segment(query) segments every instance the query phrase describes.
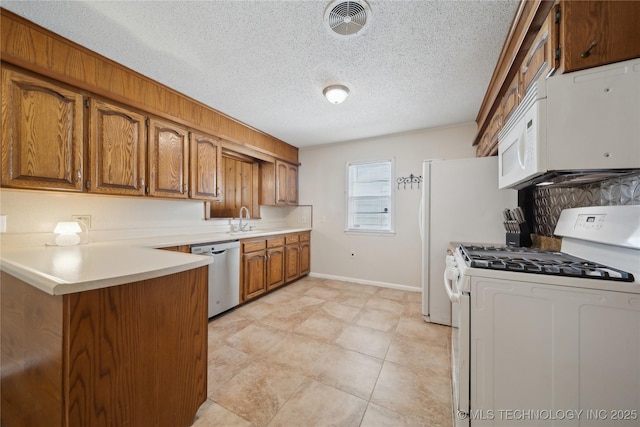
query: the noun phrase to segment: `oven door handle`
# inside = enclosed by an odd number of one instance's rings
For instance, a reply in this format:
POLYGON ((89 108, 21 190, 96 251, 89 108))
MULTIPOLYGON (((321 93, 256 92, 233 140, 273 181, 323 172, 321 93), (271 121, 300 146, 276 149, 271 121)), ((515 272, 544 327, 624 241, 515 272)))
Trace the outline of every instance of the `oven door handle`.
POLYGON ((459 302, 460 297, 459 293, 453 291, 453 279, 457 277, 457 269, 449 267, 444 270, 444 284, 446 292, 451 302, 454 303, 459 302))

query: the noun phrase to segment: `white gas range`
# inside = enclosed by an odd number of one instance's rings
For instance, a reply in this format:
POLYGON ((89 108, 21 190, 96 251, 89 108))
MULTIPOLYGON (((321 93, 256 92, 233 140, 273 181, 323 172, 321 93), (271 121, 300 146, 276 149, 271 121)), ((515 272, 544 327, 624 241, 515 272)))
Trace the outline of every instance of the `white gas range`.
POLYGON ((460 246, 453 257, 448 257, 445 284, 452 301, 460 304, 459 329, 453 331, 453 367, 456 426, 564 426, 595 425, 640 426, 640 206, 569 208, 562 213, 554 234, 563 237, 561 252, 490 246, 460 246))

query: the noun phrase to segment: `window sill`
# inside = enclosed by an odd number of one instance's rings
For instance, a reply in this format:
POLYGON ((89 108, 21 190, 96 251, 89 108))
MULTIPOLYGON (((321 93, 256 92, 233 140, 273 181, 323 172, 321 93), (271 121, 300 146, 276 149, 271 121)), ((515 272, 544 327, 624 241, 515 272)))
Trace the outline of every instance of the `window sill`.
POLYGON ((356 230, 348 229, 343 231, 345 234, 358 235, 372 235, 391 236, 395 236, 395 231, 389 231, 367 230, 356 230))

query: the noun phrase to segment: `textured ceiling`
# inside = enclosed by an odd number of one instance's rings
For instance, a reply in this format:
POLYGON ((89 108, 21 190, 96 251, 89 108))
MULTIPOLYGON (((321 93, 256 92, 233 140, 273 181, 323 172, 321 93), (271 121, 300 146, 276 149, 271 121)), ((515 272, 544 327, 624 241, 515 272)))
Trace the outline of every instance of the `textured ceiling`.
POLYGON ((44 1, 1 1, 2 6, 46 28, 208 105, 240 121, 298 147, 337 142, 474 121, 518 4, 518 0, 430 1, 369 1, 372 16, 368 25, 358 36, 342 38, 329 31, 322 18, 329 1, 44 1), (344 103, 335 106, 322 97, 323 87, 342 83, 350 88, 351 94, 344 103))

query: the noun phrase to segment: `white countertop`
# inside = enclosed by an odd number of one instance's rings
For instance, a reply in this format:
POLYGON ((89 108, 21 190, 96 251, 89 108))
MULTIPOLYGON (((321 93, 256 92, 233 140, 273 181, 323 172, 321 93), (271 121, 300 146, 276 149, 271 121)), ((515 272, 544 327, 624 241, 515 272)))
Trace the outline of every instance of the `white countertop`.
POLYGON ((211 257, 153 249, 162 247, 234 240, 310 230, 308 227, 303 229, 257 230, 240 233, 217 233, 162 236, 113 241, 95 242, 71 247, 41 246, 13 248, 3 247, 1 255, 1 270, 52 295, 60 295, 119 285, 163 276, 205 266, 211 263, 211 257))

